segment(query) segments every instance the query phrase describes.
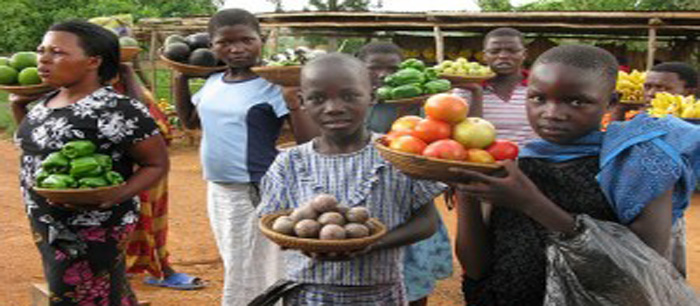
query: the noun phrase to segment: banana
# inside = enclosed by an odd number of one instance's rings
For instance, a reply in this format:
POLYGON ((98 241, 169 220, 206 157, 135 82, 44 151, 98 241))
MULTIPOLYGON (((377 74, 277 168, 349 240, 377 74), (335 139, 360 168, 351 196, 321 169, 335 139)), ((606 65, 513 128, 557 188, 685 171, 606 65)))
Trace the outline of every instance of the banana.
POLYGON ((655 97, 651 102, 648 111, 648 115, 655 117, 664 117, 670 115, 682 118, 700 118, 700 100, 696 100, 693 95, 687 96, 668 94, 670 93, 657 93, 655 97))
POLYGON ((641 72, 637 70, 635 70, 628 74, 628 73, 621 71, 618 74, 618 78, 617 82, 616 89, 621 95, 621 100, 624 101, 642 103, 643 99, 643 85, 645 80, 646 74, 645 72, 641 72))

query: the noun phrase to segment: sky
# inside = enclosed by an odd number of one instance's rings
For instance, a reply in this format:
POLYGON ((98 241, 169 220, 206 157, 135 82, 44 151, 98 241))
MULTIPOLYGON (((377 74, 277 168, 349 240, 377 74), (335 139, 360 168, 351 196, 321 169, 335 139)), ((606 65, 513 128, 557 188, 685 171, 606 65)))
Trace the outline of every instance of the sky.
MULTIPOLYGON (((383 0, 384 5, 381 11, 385 11, 418 12, 422 11, 459 10, 478 11, 477 0, 441 0, 437 1, 415 0, 383 0)), ((261 12, 268 12, 274 10, 274 6, 266 0, 225 0, 225 7, 236 7, 245 9, 254 13, 261 12)), ((309 1, 305 0, 283 0, 283 6, 285 10, 290 11, 302 10, 304 6, 309 1)), ((520 5, 532 2, 535 0, 511 0, 512 5, 520 5)))

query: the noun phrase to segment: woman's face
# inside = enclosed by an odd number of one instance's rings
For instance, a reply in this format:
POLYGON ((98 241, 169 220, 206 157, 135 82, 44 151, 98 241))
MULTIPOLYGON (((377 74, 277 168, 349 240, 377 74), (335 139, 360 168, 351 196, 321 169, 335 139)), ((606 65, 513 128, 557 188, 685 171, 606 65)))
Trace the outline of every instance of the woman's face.
POLYGON ((38 58, 38 71, 42 81, 56 87, 67 87, 83 81, 88 77, 94 77, 96 82, 100 82, 97 72, 101 63, 101 58, 98 56, 87 56, 84 50, 80 45, 79 37, 72 33, 60 31, 49 31, 44 36, 42 42, 37 48, 38 58))

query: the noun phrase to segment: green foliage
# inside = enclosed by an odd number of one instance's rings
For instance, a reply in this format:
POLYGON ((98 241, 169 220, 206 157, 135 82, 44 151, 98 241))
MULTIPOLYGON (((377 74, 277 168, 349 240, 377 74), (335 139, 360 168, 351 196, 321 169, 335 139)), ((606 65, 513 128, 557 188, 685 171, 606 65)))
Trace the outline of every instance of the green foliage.
POLYGON ((513 6, 511 5, 509 0, 478 0, 478 4, 482 11, 511 11, 513 10, 513 6))
POLYGON ((137 19, 144 17, 173 17, 209 14, 215 12, 216 8, 211 0, 180 0, 176 1, 162 0, 102 0, 98 1, 90 0, 3 0, 3 7, 0 13, 0 54, 6 54, 18 51, 35 49, 48 27, 54 23, 71 19, 88 19, 94 17, 130 13, 137 19))
POLYGON ((370 0, 340 0, 342 1, 334 0, 309 0, 309 6, 305 10, 330 11, 369 11, 370 0))
MULTIPOLYGON (((700 3, 696 0, 540 0, 514 9, 518 11, 569 11, 588 10, 611 11, 634 10, 642 10, 646 11, 651 10, 659 11, 666 10, 696 10, 700 9, 700 3)), ((479 0, 484 2, 501 1, 499 0, 479 0)))

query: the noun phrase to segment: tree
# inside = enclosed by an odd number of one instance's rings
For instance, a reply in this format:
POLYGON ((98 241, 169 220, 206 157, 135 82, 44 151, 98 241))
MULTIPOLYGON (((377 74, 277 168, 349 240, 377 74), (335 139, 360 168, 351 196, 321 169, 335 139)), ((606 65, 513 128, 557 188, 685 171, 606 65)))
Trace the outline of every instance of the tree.
POLYGON ((70 19, 88 19, 94 17, 130 13, 137 19, 145 17, 177 17, 191 15, 211 14, 216 11, 216 7, 211 0, 180 0, 176 1, 162 0, 102 0, 98 1, 88 0, 3 0, 3 7, 0 13, 0 53, 5 54, 26 50, 34 50, 39 43, 43 34, 51 24, 70 19))
MULTIPOLYGON (((633 10, 638 10, 649 11, 654 10, 658 11, 663 10, 696 10, 700 9, 700 3, 696 0, 540 0, 514 9, 518 11, 566 11, 587 10, 610 11, 633 10)), ((484 0, 487 1, 499 1, 497 0, 484 0)))
POLYGON ((513 10, 513 6, 511 5, 509 0, 478 0, 478 4, 482 11, 511 11, 513 10))

